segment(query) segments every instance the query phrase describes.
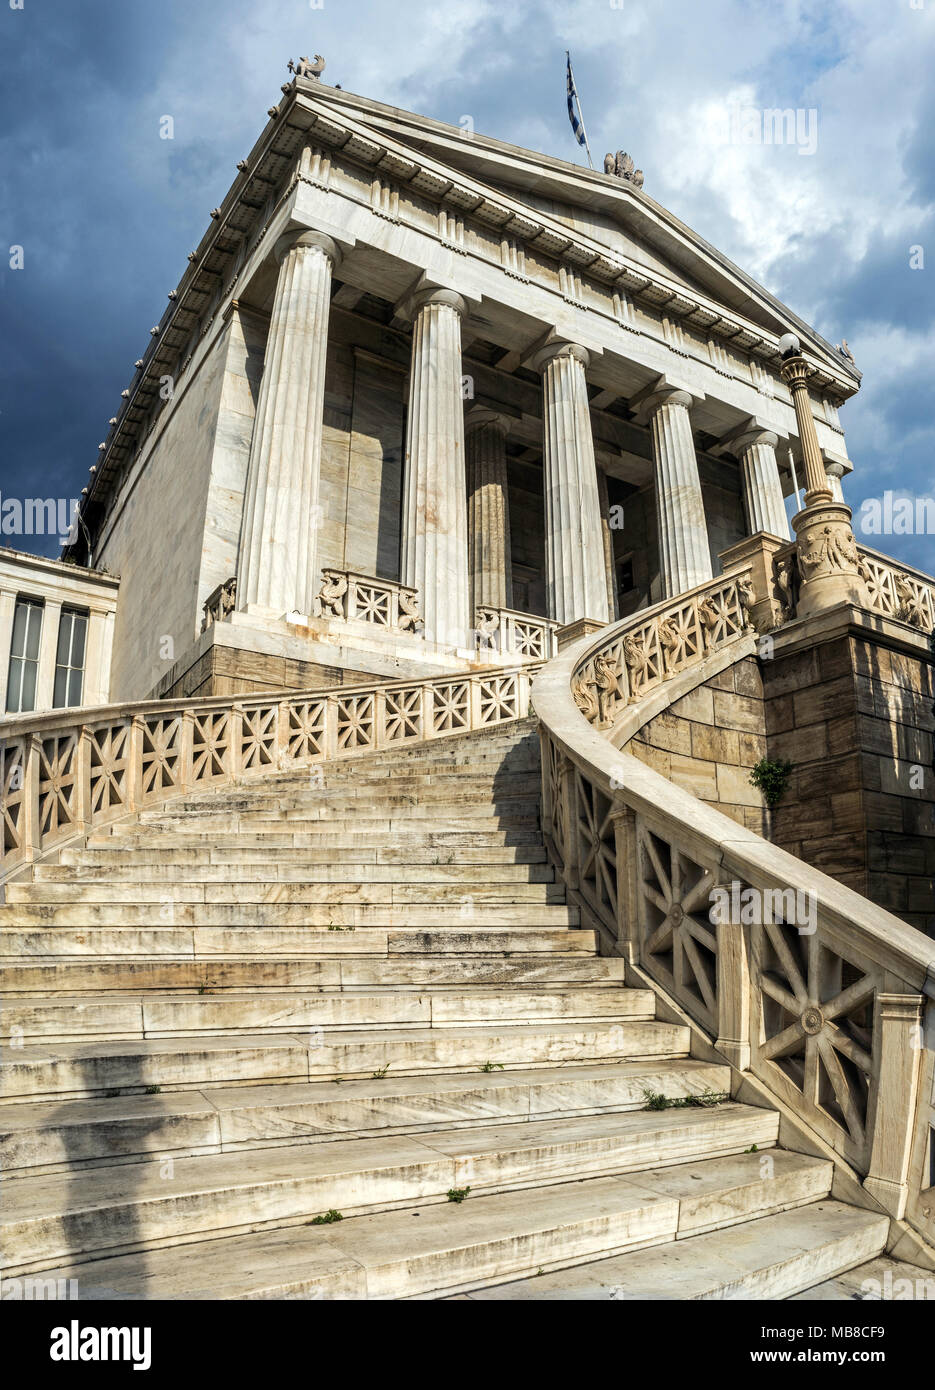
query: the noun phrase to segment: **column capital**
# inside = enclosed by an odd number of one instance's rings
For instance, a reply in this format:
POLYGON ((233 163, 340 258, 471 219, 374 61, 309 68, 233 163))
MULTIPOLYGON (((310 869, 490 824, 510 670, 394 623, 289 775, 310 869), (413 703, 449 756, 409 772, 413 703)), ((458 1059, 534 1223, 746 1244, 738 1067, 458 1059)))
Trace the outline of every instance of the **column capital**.
POLYGON ((636 410, 637 422, 646 425, 660 408, 666 404, 690 410, 699 398, 686 388, 676 383, 667 381, 661 376, 656 382, 650 384, 629 401, 629 406, 636 410))
POLYGON ((479 406, 474 406, 465 413, 465 431, 468 432, 484 426, 496 427, 505 438, 509 433, 513 422, 506 416, 495 410, 479 406))
POLYGON ((464 298, 454 290, 442 286, 424 285, 405 296, 396 306, 396 313, 402 318, 414 320, 424 308, 437 305, 448 307, 454 310, 462 320, 468 316, 469 308, 464 298))
POLYGON ((718 456, 725 451, 740 455, 751 446, 762 445, 775 450, 779 443, 779 437, 777 432, 761 424, 756 419, 751 419, 737 429, 722 437, 711 452, 718 456))
POLYGON ((277 264, 281 264, 290 251, 303 247, 311 247, 319 249, 329 258, 334 269, 341 265, 342 251, 330 236, 310 229, 293 229, 278 238, 274 247, 273 254, 277 264))
POLYGON ((566 357, 579 361, 586 370, 591 364, 591 354, 588 349, 572 341, 561 339, 557 339, 547 343, 536 351, 530 359, 529 364, 532 370, 543 372, 549 363, 557 358, 566 357))

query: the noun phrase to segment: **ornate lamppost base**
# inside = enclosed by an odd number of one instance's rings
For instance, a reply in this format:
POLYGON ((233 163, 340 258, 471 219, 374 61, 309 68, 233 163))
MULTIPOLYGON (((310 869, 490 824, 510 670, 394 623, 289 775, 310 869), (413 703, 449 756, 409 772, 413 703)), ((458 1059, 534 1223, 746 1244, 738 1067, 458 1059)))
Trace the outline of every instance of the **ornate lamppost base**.
POLYGON ((845 601, 866 607, 868 601, 864 581, 860 574, 858 550, 851 526, 851 509, 843 502, 818 500, 810 505, 791 519, 796 538, 800 586, 795 616, 802 617, 845 601))

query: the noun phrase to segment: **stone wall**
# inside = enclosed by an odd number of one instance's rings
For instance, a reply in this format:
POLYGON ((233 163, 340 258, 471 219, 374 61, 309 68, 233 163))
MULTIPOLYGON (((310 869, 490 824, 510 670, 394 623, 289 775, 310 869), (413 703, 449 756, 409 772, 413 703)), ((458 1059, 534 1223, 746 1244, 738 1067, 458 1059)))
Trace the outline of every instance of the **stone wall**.
POLYGON ((935 668, 924 652, 898 651, 870 635, 844 631, 824 640, 803 638, 798 646, 793 626, 770 658, 748 658, 705 683, 653 719, 626 745, 627 750, 689 792, 929 934, 935 936, 935 668), (749 780, 751 768, 763 757, 788 760, 793 765, 783 800, 771 814, 749 780))
POLYGON ((737 663, 673 703, 670 709, 650 720, 626 746, 626 750, 699 799, 712 804, 739 823, 762 835, 767 829, 762 794, 749 782, 751 768, 766 755, 766 720, 762 681, 758 661, 753 656, 737 663))
POLYGON ((770 757, 787 757, 794 765, 787 792, 772 821, 775 843, 827 872, 927 933, 935 935, 935 773, 933 769, 933 665, 923 656, 895 650, 870 637, 843 632, 817 645, 786 652, 778 649, 773 659, 762 663, 770 757))

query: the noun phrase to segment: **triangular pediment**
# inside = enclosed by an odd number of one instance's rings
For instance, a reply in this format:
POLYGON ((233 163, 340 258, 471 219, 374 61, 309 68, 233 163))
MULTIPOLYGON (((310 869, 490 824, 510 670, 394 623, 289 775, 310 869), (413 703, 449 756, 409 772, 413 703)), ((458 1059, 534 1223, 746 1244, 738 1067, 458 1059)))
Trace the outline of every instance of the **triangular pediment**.
POLYGON ((815 330, 645 192, 622 179, 378 103, 341 90, 311 84, 303 90, 318 109, 355 125, 359 131, 388 147, 412 151, 439 171, 462 176, 494 196, 498 195, 534 220, 601 250, 686 295, 702 297, 709 307, 777 337, 792 329, 806 341, 816 357, 825 361, 838 379, 850 379, 855 390, 860 374, 815 330))

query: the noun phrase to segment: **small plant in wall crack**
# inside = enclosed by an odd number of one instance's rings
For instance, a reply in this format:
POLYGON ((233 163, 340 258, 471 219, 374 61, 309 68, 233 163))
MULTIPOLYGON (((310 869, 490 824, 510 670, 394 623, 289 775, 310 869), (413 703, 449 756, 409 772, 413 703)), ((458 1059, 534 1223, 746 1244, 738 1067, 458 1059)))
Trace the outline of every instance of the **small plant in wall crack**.
POLYGON ((710 1108, 724 1103, 730 1098, 727 1093, 713 1091, 706 1088, 700 1093, 682 1097, 670 1097, 647 1088, 643 1092, 646 1103, 644 1108, 649 1111, 659 1111, 674 1108, 710 1108))
POLYGON ((791 762, 782 759, 774 760, 763 758, 752 768, 749 779, 752 785, 760 790, 769 809, 773 810, 780 802, 785 792, 793 766, 791 762))
POLYGON ((504 1064, 494 1063, 490 1061, 486 1061, 480 1068, 481 1072, 489 1073, 497 1069, 504 1069, 504 1064))
POLYGON ((453 1188, 448 1190, 447 1197, 448 1201, 453 1203, 460 1204, 465 1200, 471 1190, 470 1186, 462 1188, 453 1188))
POLYGON ((318 1225, 323 1224, 330 1224, 344 1220, 342 1213, 334 1209, 329 1209, 328 1211, 311 1219, 308 1224, 318 1225))

